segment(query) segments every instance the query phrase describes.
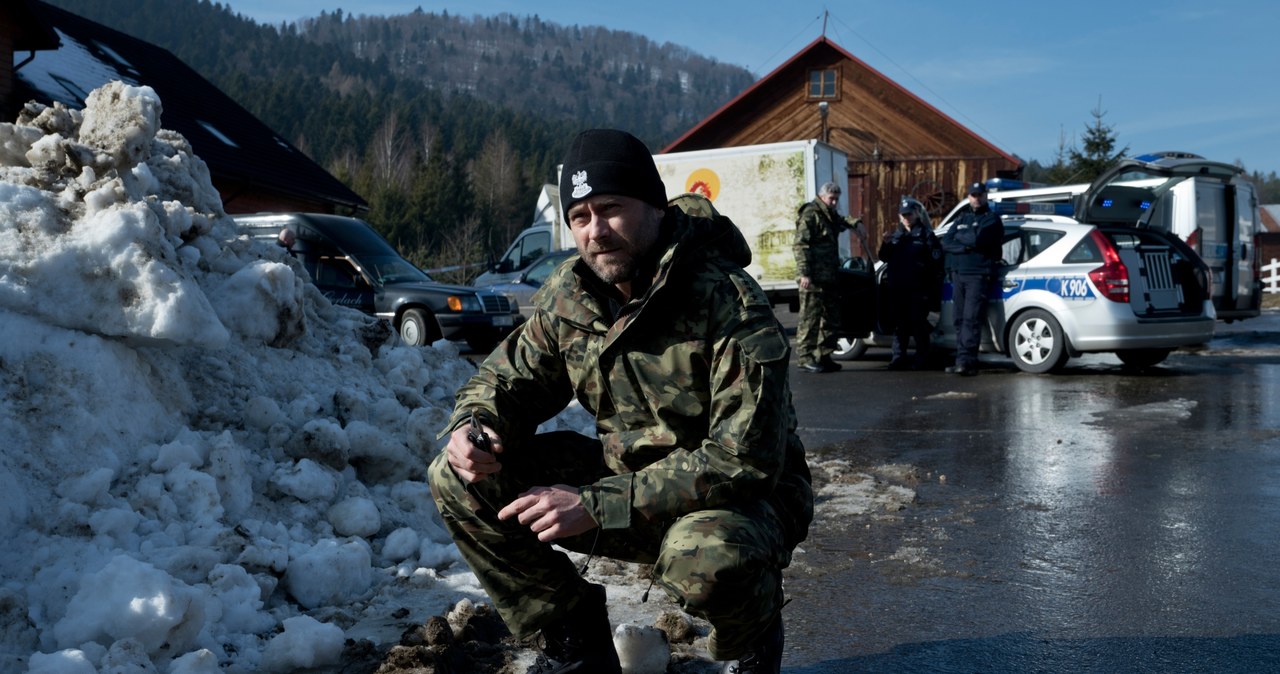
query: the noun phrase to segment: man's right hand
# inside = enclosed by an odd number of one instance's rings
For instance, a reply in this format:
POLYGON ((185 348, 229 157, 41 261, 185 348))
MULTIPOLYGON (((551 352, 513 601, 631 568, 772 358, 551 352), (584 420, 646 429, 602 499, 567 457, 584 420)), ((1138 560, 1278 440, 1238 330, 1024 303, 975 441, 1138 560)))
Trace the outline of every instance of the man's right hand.
POLYGON ((502 466, 497 457, 503 450, 502 439, 488 426, 481 427, 489 437, 493 452, 486 451, 472 443, 468 436, 469 426, 464 424, 452 432, 445 450, 448 461, 456 473, 464 482, 475 483, 492 474, 499 472, 502 466))

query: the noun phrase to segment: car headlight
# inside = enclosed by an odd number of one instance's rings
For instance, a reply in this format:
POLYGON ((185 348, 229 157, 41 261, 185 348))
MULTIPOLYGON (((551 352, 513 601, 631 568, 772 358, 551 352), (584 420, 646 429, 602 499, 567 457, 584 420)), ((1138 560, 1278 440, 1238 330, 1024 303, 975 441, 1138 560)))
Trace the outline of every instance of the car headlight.
POLYGON ((448 297, 447 303, 450 310, 457 312, 470 312, 474 313, 483 312, 483 308, 478 298, 475 295, 463 296, 452 295, 448 297))

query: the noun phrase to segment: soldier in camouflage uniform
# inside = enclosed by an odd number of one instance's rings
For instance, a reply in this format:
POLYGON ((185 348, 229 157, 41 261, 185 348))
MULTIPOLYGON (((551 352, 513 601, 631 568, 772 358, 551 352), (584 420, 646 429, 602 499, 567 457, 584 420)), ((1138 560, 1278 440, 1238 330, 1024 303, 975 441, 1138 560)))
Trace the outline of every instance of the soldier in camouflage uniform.
POLYGON ((834 183, 828 182, 821 186, 816 199, 801 206, 798 213, 796 233, 793 249, 797 265, 800 307, 796 338, 797 357, 800 368, 807 372, 822 373, 838 371, 842 367, 832 359, 838 340, 838 331, 841 322, 838 289, 836 283, 840 260, 838 237, 841 231, 850 225, 837 214, 836 207, 842 190, 834 183))
POLYGON ((723 216, 695 217, 668 203, 648 148, 631 135, 615 130, 590 130, 575 138, 563 167, 559 194, 579 251, 556 270, 534 297, 534 314, 484 361, 475 376, 458 391, 455 411, 445 431, 449 444, 430 466, 430 484, 449 531, 511 631, 522 638, 541 631, 546 646, 531 672, 619 672, 602 587, 586 582, 567 556, 553 546, 653 565, 653 578, 684 610, 714 626, 708 647, 729 672, 779 672, 783 641, 782 574, 796 545, 805 538, 813 512, 811 482, 789 392, 787 338, 760 286, 743 270, 751 254, 739 230, 723 216), (535 434, 538 425, 558 413, 573 398, 595 415, 597 438, 569 432, 535 434), (489 452, 467 439, 468 419, 476 412, 492 444, 489 452))

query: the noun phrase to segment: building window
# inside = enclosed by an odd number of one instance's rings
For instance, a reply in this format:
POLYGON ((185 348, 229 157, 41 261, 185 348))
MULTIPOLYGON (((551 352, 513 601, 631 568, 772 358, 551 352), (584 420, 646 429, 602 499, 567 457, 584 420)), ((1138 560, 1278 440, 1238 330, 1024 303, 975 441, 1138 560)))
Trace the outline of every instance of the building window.
POLYGON ((825 69, 823 70, 813 70, 809 72, 807 95, 808 99, 839 99, 839 86, 838 69, 825 69))

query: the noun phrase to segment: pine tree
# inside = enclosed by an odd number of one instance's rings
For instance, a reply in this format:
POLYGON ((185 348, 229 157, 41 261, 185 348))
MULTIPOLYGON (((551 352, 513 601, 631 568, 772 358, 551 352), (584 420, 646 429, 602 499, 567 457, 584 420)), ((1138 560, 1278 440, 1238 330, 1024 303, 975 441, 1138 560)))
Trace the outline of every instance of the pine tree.
POLYGON ((1112 127, 1104 124, 1103 119, 1106 113, 1101 108, 1101 97, 1097 106, 1091 111, 1094 121, 1092 125, 1086 127, 1083 139, 1083 150, 1076 150, 1073 146, 1069 151, 1070 163, 1073 175, 1071 180, 1077 182, 1091 182, 1108 169, 1116 165, 1128 151, 1128 145, 1115 152, 1117 141, 1112 127))
POLYGON ((441 140, 436 140, 432 145, 425 162, 419 164, 420 170, 416 173, 412 197, 413 208, 417 218, 416 227, 412 237, 404 242, 407 249, 421 248, 427 251, 437 250, 440 242, 470 218, 473 198, 470 184, 465 173, 445 152, 441 140))

